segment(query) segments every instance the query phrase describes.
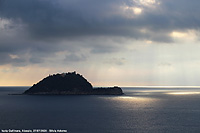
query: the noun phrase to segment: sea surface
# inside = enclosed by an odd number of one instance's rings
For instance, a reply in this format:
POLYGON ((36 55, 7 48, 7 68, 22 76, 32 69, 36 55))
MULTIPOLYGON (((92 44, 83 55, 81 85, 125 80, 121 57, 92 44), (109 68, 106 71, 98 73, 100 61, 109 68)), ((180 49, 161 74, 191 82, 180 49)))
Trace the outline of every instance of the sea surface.
POLYGON ((35 95, 8 95, 11 94, 21 93, 29 87, 0 87, 0 131, 11 129, 19 130, 26 129, 44 129, 67 130, 68 133, 138 133, 142 132, 157 133, 199 133, 200 131, 200 88, 188 87, 136 87, 122 88, 125 94, 122 96, 101 96, 97 95, 93 96, 89 95, 82 96, 78 95, 74 96, 64 96, 53 95, 49 96, 35 95))

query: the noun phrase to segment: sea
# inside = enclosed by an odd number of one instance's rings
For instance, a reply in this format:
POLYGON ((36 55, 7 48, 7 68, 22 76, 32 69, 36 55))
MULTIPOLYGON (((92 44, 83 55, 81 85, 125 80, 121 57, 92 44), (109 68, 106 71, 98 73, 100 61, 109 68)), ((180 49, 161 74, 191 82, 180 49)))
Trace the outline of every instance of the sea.
POLYGON ((12 95, 15 94, 20 94, 30 87, 0 87, 0 132, 56 132, 79 133, 154 133, 200 133, 200 87, 122 87, 123 91, 125 94, 121 96, 97 95, 12 95))

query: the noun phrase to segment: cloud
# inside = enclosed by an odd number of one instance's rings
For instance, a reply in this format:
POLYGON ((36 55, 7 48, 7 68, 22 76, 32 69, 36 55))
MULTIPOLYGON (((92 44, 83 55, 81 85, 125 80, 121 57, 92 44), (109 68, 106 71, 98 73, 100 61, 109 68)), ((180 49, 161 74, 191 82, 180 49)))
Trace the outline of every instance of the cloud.
POLYGON ((80 62, 88 60, 87 59, 87 57, 82 54, 79 55, 77 54, 72 53, 68 55, 67 54, 64 60, 65 62, 71 64, 69 63, 76 62, 80 62))
POLYGON ((109 58, 111 59, 107 59, 105 62, 106 64, 110 64, 119 65, 120 66, 125 64, 126 60, 125 58, 109 58))
POLYGON ((118 49, 117 47, 112 45, 111 43, 111 45, 107 45, 103 44, 104 45, 96 45, 91 49, 91 53, 98 54, 100 54, 105 53, 103 54, 108 53, 112 53, 119 50, 118 49))
MULTIPOLYGON (((156 41, 167 41, 171 39, 164 39, 169 38, 168 33, 173 29, 180 29, 182 30, 199 27, 199 21, 200 21, 198 13, 192 10, 199 2, 196 0, 193 2, 183 1, 177 0, 176 2, 172 1, 165 1, 163 0, 158 3, 157 1, 146 1, 148 0, 140 1, 118 0, 102 1, 100 2, 88 0, 83 1, 79 0, 74 1, 70 0, 67 1, 63 0, 56 1, 52 0, 32 0, 28 1, 24 0, 20 0, 16 1, 5 1, 2 5, 0 12, 0 16, 3 18, 9 19, 15 22, 22 23, 24 24, 26 28, 32 36, 38 39, 57 38, 72 38, 82 36, 97 36, 101 35, 106 36, 106 35, 113 36, 126 36, 131 37, 137 39, 148 39, 156 41), (141 9, 142 13, 135 15, 133 10, 133 13, 129 12, 132 17, 127 17, 127 10, 133 9, 141 9), (138 32, 142 27, 151 32, 146 33, 142 33, 138 32), (164 33, 161 37, 156 35, 160 33, 164 33)), ((200 9, 195 8, 197 11, 200 9)))
POLYGON ((25 65, 30 63, 33 64, 41 64, 50 58, 57 59, 56 53, 65 51, 69 54, 65 57, 67 61, 77 62, 85 60, 88 58, 80 54, 80 51, 87 51, 91 56, 99 54, 109 54, 116 53, 125 49, 126 40, 130 39, 135 40, 148 40, 149 42, 168 43, 175 41, 171 33, 178 31, 180 33, 186 33, 187 31, 192 29, 198 32, 200 25, 199 9, 198 6, 200 3, 198 0, 194 0, 190 2, 186 0, 159 0, 103 0, 99 1, 89 0, 57 0, 20 0, 14 1, 4 0, 0 0, 0 42, 0 51, 1 55, 0 64, 25 65), (126 38, 121 42, 109 41, 116 38, 126 38), (15 55, 19 58, 13 58, 9 55, 15 55))

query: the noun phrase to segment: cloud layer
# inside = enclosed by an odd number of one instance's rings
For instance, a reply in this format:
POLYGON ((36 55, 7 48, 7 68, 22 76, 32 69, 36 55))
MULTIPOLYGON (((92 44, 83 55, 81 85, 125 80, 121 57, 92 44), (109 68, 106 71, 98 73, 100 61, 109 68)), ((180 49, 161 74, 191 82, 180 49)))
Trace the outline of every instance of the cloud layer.
MULTIPOLYGON (((168 60, 168 56, 177 54, 182 47, 182 43, 187 43, 193 46, 199 42, 200 14, 199 16, 200 8, 198 7, 200 1, 196 0, 190 1, 186 0, 103 0, 99 1, 89 0, 14 0, 0 0, 0 66, 9 65, 16 67, 24 67, 29 65, 48 66, 53 66, 56 64, 62 66, 67 65, 75 68, 79 62, 82 66, 90 64, 92 66, 95 64, 109 66, 124 66, 131 69, 134 63, 139 63, 141 68, 147 66, 151 69, 156 66, 163 70, 168 67, 172 68, 179 59, 161 61, 160 56, 163 54, 168 60), (171 53, 170 51, 161 53, 155 50, 160 50, 160 45, 165 45, 167 44, 180 45, 171 53), (151 63, 156 63, 153 67, 151 63)), ((185 60, 190 60, 183 53, 185 60)), ((182 53, 187 50, 185 48, 182 53)))
POLYGON ((109 37, 112 41, 112 37, 119 38, 129 38, 139 40, 146 40, 150 42, 165 42, 169 43, 174 41, 172 36, 169 35, 174 31, 185 32, 192 30, 198 31, 200 26, 199 7, 198 9, 199 1, 197 0, 190 2, 186 0, 167 1, 163 0, 159 1, 153 0, 108 0, 99 1, 87 0, 84 1, 80 0, 57 0, 59 1, 51 0, 19 0, 15 1, 5 0, 0 0, 0 18, 1 22, 0 24, 1 34, 0 38, 1 42, 0 46, 1 54, 1 64, 20 62, 24 65, 30 63, 39 63, 44 62, 44 59, 51 56, 55 56, 55 52, 66 51, 70 52, 65 57, 70 57, 69 61, 72 56, 68 56, 74 49, 77 53, 75 55, 82 58, 82 53, 78 55, 81 50, 77 49, 87 49, 91 53, 102 53, 115 52, 122 49, 124 41, 120 47, 117 43, 104 42, 97 38, 98 41, 93 42, 91 38, 109 37), (19 58, 12 58, 11 54, 16 56, 19 58), (71 43, 80 39, 78 43, 71 43), (23 57, 27 54, 26 58, 23 57))

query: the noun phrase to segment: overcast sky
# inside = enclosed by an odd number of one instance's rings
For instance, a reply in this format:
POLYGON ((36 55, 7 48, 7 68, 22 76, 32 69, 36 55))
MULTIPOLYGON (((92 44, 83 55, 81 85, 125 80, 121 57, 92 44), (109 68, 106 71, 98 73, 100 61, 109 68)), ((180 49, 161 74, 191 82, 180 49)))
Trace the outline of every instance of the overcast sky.
POLYGON ((116 85, 123 86, 199 86, 200 82, 199 78, 200 74, 200 36, 199 32, 200 26, 200 1, 198 0, 101 0, 0 0, 0 86, 30 86, 50 74, 63 72, 76 71, 84 76, 95 86, 112 86, 116 85))

